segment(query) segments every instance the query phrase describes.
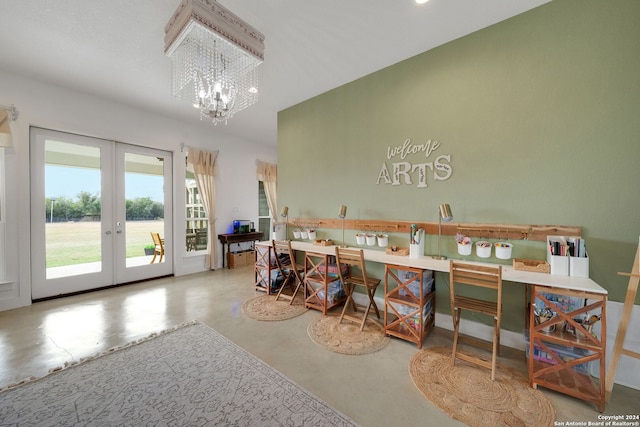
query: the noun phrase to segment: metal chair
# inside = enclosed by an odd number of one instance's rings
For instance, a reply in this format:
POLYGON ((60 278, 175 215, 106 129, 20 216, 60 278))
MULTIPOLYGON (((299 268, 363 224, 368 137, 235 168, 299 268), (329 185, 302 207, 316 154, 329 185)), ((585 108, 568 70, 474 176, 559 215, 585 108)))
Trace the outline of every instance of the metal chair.
POLYGON ((500 325, 502 302, 502 266, 496 267, 464 263, 451 260, 450 265, 450 289, 451 311, 453 320, 454 334, 452 356, 452 365, 456 358, 491 369, 491 381, 495 380, 496 361, 499 354, 500 342, 500 325), (459 352, 458 347, 459 334, 461 310, 468 310, 493 317, 494 321, 493 343, 491 347, 487 343, 476 339, 468 340, 474 345, 491 349, 492 353, 491 361, 459 352), (471 287, 478 287, 495 291, 495 300, 488 300, 462 295, 462 290, 471 287))
POLYGON ((377 317, 380 319, 380 314, 374 299, 375 291, 380 283, 380 279, 371 278, 367 276, 363 251, 362 249, 352 249, 336 247, 336 261, 338 266, 345 264, 349 266, 349 273, 345 274, 341 268, 338 269, 339 275, 347 295, 347 299, 345 303, 339 319, 340 324, 344 318, 360 325, 360 330, 363 331, 369 312, 373 306, 377 317), (356 286, 362 286, 370 300, 366 307, 358 305, 353 298, 353 293, 356 286), (358 307, 364 308, 364 313, 361 318, 357 315, 358 311, 358 307), (347 314, 347 309, 350 304, 353 309, 353 314, 347 314))
POLYGON ((273 240, 272 245, 276 260, 277 267, 284 280, 282 285, 276 296, 275 300, 283 299, 288 300, 291 306, 298 292, 301 288, 303 283, 302 276, 304 272, 304 267, 300 267, 296 265, 295 255, 292 250, 290 241, 279 241, 273 240), (286 289, 290 289, 293 293, 289 294, 282 292, 286 289))

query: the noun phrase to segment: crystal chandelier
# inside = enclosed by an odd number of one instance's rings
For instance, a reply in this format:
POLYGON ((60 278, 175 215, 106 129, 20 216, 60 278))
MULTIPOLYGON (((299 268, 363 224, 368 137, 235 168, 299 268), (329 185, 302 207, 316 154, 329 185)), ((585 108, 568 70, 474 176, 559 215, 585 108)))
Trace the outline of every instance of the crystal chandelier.
POLYGON ((172 61, 172 94, 179 99, 187 101, 200 110, 200 118, 210 118, 214 124, 225 122, 237 112, 254 104, 258 98, 258 74, 257 69, 264 59, 264 36, 214 0, 183 0, 165 28, 165 53, 172 61))

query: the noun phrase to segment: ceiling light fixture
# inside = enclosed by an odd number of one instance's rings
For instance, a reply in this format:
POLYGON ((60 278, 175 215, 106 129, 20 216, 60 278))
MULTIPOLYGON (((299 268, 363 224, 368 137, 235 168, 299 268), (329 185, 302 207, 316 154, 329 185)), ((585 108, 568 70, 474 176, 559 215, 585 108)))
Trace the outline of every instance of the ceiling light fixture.
POLYGON ((414 1, 418 4, 423 4, 427 2, 429 0, 416 0, 414 1))
POLYGON ((172 61, 172 94, 179 99, 187 101, 199 109, 201 119, 208 117, 216 124, 220 122, 226 123, 235 113, 254 104, 258 98, 258 75, 257 68, 264 60, 264 35, 214 0, 183 0, 165 27, 165 53, 172 61))

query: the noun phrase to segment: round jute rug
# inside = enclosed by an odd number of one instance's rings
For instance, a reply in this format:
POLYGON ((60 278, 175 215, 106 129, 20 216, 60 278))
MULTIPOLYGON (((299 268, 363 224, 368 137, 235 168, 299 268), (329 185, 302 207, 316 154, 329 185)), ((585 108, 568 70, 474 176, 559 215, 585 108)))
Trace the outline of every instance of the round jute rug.
POLYGON ((359 326, 352 322, 344 320, 342 323, 338 323, 338 316, 320 316, 309 324, 307 331, 311 339, 318 345, 334 352, 350 355, 361 355, 371 353, 382 349, 389 343, 390 338, 385 335, 383 326, 379 323, 373 320, 367 319, 364 330, 360 331, 359 326))
POLYGON ((455 366, 451 366, 451 348, 437 347, 420 351, 411 359, 409 367, 410 376, 418 389, 434 404, 453 417, 471 426, 553 426, 556 415, 555 409, 549 400, 541 391, 530 388, 525 377, 513 368, 501 365, 497 365, 495 382, 490 380, 490 370, 456 359, 455 366))
POLYGON ((275 300, 275 295, 262 295, 251 299, 245 302, 242 307, 243 312, 248 316, 256 320, 265 321, 277 321, 286 320, 301 315, 307 310, 304 305, 304 299, 298 296, 291 305, 285 300, 275 300))

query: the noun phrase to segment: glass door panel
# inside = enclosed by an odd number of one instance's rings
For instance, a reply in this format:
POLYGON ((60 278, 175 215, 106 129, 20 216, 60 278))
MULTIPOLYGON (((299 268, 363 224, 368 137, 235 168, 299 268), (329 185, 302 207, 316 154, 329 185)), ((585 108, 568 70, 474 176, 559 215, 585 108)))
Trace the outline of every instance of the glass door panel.
POLYGON ((64 294, 68 294, 111 285, 114 279, 112 221, 113 205, 110 196, 113 178, 113 142, 43 129, 31 128, 31 239, 32 299, 39 299, 64 294))
POLYGON ((102 271, 101 197, 100 193, 101 177, 100 162, 102 150, 98 147, 93 147, 52 140, 45 140, 45 205, 46 237, 46 278, 49 279, 102 271))
POLYGON ((126 210, 126 263, 127 267, 143 264, 150 264, 152 259, 156 263, 166 262, 165 257, 156 256, 154 260, 152 255, 146 255, 144 249, 151 249, 155 252, 155 246, 152 242, 151 233, 159 233, 161 238, 165 240, 164 225, 164 177, 163 158, 130 153, 125 153, 125 188, 126 210))
POLYGON ((119 144, 116 148, 116 186, 119 190, 116 205, 117 258, 121 258, 116 273, 118 282, 125 282, 172 273, 171 237, 171 204, 164 201, 171 200, 171 153, 127 144, 119 144), (154 243, 151 233, 157 233, 162 242, 159 246, 154 243), (120 237, 124 237, 120 243, 120 237))

